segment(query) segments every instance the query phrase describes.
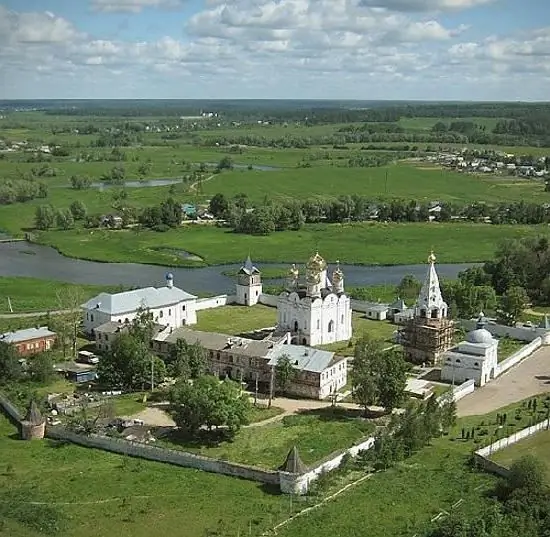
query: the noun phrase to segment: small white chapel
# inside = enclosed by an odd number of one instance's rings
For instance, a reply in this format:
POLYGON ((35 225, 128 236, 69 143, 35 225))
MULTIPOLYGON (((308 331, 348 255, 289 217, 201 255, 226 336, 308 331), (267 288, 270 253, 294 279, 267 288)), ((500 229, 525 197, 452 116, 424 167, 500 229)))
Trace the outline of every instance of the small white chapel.
POLYGON ((327 262, 316 252, 308 261, 305 267, 305 280, 301 282, 299 269, 296 265, 292 265, 287 279, 285 291, 280 294, 277 301, 278 331, 285 331, 291 333, 291 343, 296 344, 313 346, 349 340, 352 336, 352 311, 349 297, 345 294, 344 285, 344 275, 338 261, 330 279, 327 272, 327 262))

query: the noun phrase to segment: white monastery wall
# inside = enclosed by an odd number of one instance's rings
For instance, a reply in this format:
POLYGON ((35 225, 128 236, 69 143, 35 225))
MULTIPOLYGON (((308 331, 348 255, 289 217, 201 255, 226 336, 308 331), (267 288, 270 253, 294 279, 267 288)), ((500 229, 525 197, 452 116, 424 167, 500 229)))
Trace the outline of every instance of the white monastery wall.
MULTIPOLYGON (((482 327, 490 332, 493 336, 500 337, 509 337, 516 340, 530 342, 539 337, 543 337, 549 332, 545 329, 541 328, 517 327, 511 327, 499 324, 487 323, 482 327)), ((475 320, 461 320, 460 323, 463 328, 467 331, 475 329, 477 321, 475 320)), ((549 344, 549 342, 544 342, 544 344, 549 344)))
POLYGON ((236 296, 223 294, 212 297, 197 299, 196 304, 196 311, 200 311, 219 307, 236 303, 236 296))
POLYGON ((259 298, 259 303, 260 303, 267 306, 276 307, 277 305, 278 297, 279 296, 262 293, 259 298))
POLYGON ((529 356, 543 345, 543 341, 541 337, 538 337, 520 349, 503 361, 498 365, 498 375, 503 373, 523 360, 529 356))

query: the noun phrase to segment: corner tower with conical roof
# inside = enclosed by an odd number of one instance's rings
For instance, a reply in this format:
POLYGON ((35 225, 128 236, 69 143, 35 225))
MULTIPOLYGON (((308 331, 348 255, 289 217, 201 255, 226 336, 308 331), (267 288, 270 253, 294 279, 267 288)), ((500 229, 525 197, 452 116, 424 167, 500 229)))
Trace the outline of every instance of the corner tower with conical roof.
POLYGON ((252 306, 258 303, 263 290, 260 270, 253 264, 249 255, 243 265, 239 270, 237 275, 236 290, 236 302, 241 305, 252 306))
POLYGON ((404 350, 406 358, 413 363, 433 365, 439 362, 440 356, 453 345, 454 324, 448 317, 448 305, 444 300, 440 289, 439 280, 435 266, 436 258, 432 251, 428 258, 428 269, 415 306, 415 312, 413 318, 408 321, 401 333, 404 350))

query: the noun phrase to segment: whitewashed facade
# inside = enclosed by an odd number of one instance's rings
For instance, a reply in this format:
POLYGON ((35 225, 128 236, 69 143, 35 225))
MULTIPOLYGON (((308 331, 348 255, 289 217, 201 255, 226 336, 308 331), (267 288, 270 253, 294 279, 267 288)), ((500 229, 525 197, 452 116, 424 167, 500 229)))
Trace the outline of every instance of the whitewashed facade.
POLYGON ((236 303, 240 305, 252 306, 258 304, 263 288, 261 278, 261 273, 257 267, 253 265, 253 264, 249 255, 244 264, 240 269, 237 276, 236 291, 236 303))
POLYGON ((327 266, 324 259, 317 253, 307 262, 305 284, 301 284, 299 278, 299 270, 294 264, 291 268, 287 284, 287 289, 279 296, 277 304, 278 318, 278 330, 291 333, 291 343, 296 344, 313 346, 349 340, 352 336, 352 311, 349 297, 344 293, 344 276, 338 265, 332 274, 332 283, 327 276, 327 266))
POLYGON ((115 294, 101 293, 81 306, 83 313, 83 328, 86 333, 92 334, 95 328, 108 322, 128 323, 132 321, 141 309, 146 309, 151 312, 155 323, 175 328, 187 325, 197 324, 196 305, 197 297, 173 286, 173 274, 166 274, 166 286, 158 288, 150 287, 115 294))
POLYGON ((491 333, 479 325, 478 328, 468 333, 465 341, 460 342, 457 347, 445 353, 442 358, 442 365, 441 376, 442 380, 460 384, 468 380, 474 380, 476 386, 483 386, 498 375, 498 340, 492 337, 491 333))

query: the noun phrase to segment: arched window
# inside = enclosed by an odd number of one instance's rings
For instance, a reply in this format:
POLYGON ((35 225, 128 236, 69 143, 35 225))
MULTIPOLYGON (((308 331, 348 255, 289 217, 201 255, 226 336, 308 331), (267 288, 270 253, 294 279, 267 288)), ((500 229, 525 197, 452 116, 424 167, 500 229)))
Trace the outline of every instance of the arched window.
POLYGON ((438 318, 438 309, 433 309, 431 312, 431 318, 434 319, 438 318))
POLYGON ((298 321, 295 321, 294 324, 294 330, 296 333, 299 329, 299 326, 298 321))
POLYGON ((328 333, 332 333, 334 330, 334 321, 332 320, 330 320, 328 324, 328 333))

